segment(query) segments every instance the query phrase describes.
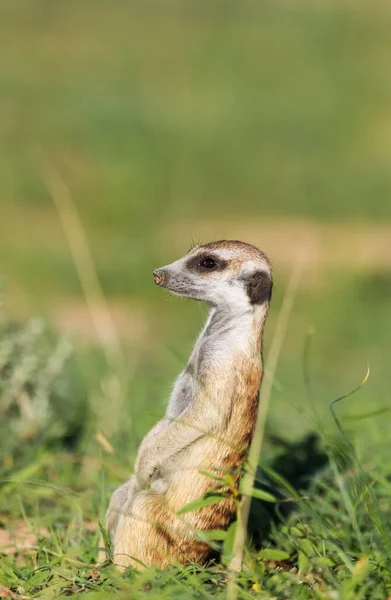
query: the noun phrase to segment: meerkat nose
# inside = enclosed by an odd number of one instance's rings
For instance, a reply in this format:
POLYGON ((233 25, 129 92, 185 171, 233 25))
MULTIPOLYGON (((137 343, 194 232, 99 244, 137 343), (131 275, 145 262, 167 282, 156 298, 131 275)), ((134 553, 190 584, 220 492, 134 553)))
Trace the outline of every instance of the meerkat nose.
POLYGON ((165 277, 164 272, 160 270, 155 270, 153 273, 155 284, 160 286, 164 281, 165 277))

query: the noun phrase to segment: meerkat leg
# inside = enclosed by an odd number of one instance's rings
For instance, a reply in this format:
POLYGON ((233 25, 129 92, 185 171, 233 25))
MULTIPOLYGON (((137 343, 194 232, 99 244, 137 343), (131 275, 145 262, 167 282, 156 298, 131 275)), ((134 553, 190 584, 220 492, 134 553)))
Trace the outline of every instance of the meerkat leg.
MULTIPOLYGON (((136 491, 142 485, 136 474, 133 474, 128 481, 113 492, 106 515, 105 522, 105 526, 108 534, 112 542, 114 542, 116 535, 119 518, 124 509, 124 506, 130 504, 136 491)), ((135 467, 137 472, 137 464, 140 454, 146 452, 156 444, 156 435, 166 427, 168 422, 165 418, 156 424, 145 437, 142 442, 139 449, 135 467)), ((105 543, 102 536, 99 543, 98 563, 102 563, 106 558, 106 552, 103 548, 105 543)))
MULTIPOLYGON (((109 536, 112 541, 115 539, 116 532, 119 518, 124 509, 124 507, 131 499, 134 493, 136 486, 136 478, 134 474, 127 482, 115 490, 112 496, 106 513, 105 524, 106 529, 109 536)), ((98 564, 107 559, 107 554, 104 548, 104 540, 102 535, 99 543, 98 564)))
POLYGON ((133 474, 129 481, 120 487, 113 493, 106 516, 106 528, 112 540, 115 537, 118 521, 125 507, 130 500, 131 502, 136 486, 136 478, 133 474))
POLYGON ((164 496, 145 490, 136 494, 131 504, 126 506, 118 521, 117 532, 113 546, 113 561, 121 571, 129 566, 139 569, 143 567, 138 561, 147 566, 153 565, 163 568, 168 564, 188 562, 199 559, 201 554, 206 555, 208 551, 208 547, 194 538, 193 528, 182 519, 178 518, 166 503, 164 496))

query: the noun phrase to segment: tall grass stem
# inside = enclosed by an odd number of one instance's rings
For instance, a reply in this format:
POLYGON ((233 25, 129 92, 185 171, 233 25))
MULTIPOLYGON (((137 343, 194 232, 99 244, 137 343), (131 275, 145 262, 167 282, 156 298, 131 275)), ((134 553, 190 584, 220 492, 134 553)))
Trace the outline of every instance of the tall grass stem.
POLYGON ((262 447, 267 416, 274 378, 289 319, 300 280, 303 267, 302 253, 294 263, 287 286, 278 318, 268 357, 267 366, 265 373, 265 380, 262 385, 254 436, 249 452, 246 471, 241 482, 242 498, 238 512, 238 517, 231 560, 229 566, 229 570, 226 596, 227 600, 236 600, 238 592, 237 579, 242 568, 251 500, 259 457, 262 447))
MULTIPOLYGON (((42 179, 57 211, 64 232, 68 242, 69 248, 93 325, 110 370, 110 374, 105 384, 112 403, 111 414, 118 415, 120 411, 124 397, 123 381, 125 370, 125 361, 119 336, 106 298, 101 285, 88 240, 77 206, 69 189, 59 171, 47 158, 41 149, 42 179)), ((106 433, 112 433, 116 425, 106 421, 106 433)))

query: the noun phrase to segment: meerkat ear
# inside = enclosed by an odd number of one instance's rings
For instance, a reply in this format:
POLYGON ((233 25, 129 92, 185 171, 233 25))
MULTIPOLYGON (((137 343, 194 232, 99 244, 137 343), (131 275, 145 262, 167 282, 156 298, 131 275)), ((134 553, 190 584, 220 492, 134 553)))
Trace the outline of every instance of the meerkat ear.
POLYGON ((253 273, 248 280, 247 287, 247 293, 249 297, 251 304, 261 304, 266 301, 270 301, 272 293, 272 280, 270 276, 267 272, 263 271, 258 271, 253 273))

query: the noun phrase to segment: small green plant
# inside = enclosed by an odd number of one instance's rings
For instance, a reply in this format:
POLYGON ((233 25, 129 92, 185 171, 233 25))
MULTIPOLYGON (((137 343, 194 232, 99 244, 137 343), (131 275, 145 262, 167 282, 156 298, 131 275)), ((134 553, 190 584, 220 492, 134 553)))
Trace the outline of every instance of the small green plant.
POLYGON ((69 444, 76 438, 83 422, 82 414, 85 408, 82 396, 76 386, 76 375, 72 344, 64 337, 57 339, 51 335, 43 320, 33 319, 23 326, 10 324, 0 304, 0 433, 2 449, 2 459, 0 463, 0 472, 8 472, 28 456, 31 461, 33 447, 38 451, 57 443, 69 444))

